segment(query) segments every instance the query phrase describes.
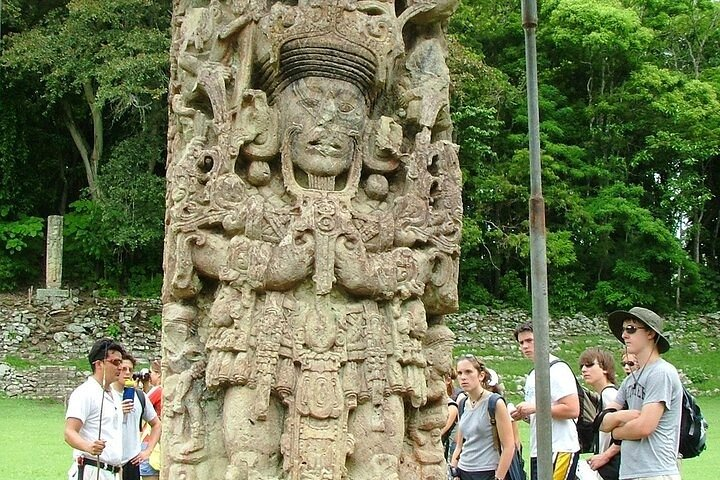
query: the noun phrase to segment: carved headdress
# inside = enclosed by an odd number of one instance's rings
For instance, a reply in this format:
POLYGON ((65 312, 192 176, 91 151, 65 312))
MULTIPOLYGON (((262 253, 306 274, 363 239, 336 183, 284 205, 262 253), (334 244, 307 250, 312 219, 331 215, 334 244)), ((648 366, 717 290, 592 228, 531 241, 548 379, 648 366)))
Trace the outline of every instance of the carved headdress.
POLYGON ((260 87, 268 93, 272 103, 279 93, 296 80, 312 76, 343 80, 357 86, 370 105, 384 87, 396 57, 403 52, 402 40, 393 9, 393 4, 372 1, 348 2, 336 2, 332 0, 323 0, 309 4, 303 3, 295 7, 282 6, 270 13, 272 20, 264 32, 271 44, 270 57, 260 64, 260 87), (329 2, 331 6, 323 5, 329 2))

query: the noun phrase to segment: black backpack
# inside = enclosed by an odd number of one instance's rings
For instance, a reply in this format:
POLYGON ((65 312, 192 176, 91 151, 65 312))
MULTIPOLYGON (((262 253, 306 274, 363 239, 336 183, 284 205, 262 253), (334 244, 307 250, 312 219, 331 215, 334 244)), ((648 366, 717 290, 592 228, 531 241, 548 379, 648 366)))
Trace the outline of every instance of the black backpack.
POLYGON ((679 444, 679 452, 683 458, 692 458, 698 456, 706 447, 706 433, 708 425, 694 397, 693 397, 683 385, 683 398, 681 412, 681 420, 679 444))
MULTIPOLYGON (((587 389, 580 384, 576 377, 574 377, 578 394, 580 414, 576 422, 576 426, 580 448, 580 453, 594 453, 597 442, 598 432, 594 425, 594 420, 600 410, 601 397, 598 393, 587 389)), ((549 366, 559 363, 564 363, 569 366, 566 362, 560 359, 557 359, 550 362, 549 366)))
POLYGON ((136 387, 135 389, 135 393, 139 400, 141 405, 141 413, 139 423, 139 430, 142 431, 143 427, 145 408, 146 410, 146 396, 144 392, 140 389, 136 387))

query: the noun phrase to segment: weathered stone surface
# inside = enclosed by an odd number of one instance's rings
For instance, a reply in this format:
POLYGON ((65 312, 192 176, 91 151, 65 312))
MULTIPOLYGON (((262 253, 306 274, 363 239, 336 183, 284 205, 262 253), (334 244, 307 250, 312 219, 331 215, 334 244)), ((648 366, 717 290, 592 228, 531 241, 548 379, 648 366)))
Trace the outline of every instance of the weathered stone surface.
POLYGON ((57 288, 47 288, 43 289, 36 289, 34 301, 37 304, 46 304, 51 305, 53 309, 59 310, 60 312, 64 311, 64 306, 72 304, 73 298, 70 290, 57 288))
POLYGON ((131 305, 127 301, 95 299, 92 303, 77 296, 70 307, 60 314, 47 304, 36 304, 28 308, 26 296, 24 303, 4 296, 0 298, 0 392, 31 398, 54 398, 64 401, 71 390, 79 385, 90 372, 76 371, 74 367, 48 367, 43 364, 57 363, 86 358, 89 347, 95 339, 107 336, 111 326, 119 323, 119 318, 133 318, 131 322, 117 332, 117 339, 144 363, 160 354, 160 332, 146 319, 160 312, 160 300, 134 300, 131 305), (8 357, 19 358, 37 366, 27 366, 17 370, 4 362, 8 357), (17 304, 24 305, 20 309, 17 304))
POLYGON ((63 248, 63 217, 58 215, 52 215, 48 217, 46 244, 46 289, 60 289, 62 284, 63 248))
POLYGON ((344 1, 257 2, 175 0, 167 179, 168 183, 163 328, 165 408, 163 478, 286 479, 396 479, 441 478, 445 475, 439 434, 446 417, 443 376, 451 367, 452 332, 444 325, 444 315, 457 309, 457 281, 461 216, 460 173, 448 110, 449 74, 445 63, 444 22, 457 5, 455 1, 394 2, 344 1))

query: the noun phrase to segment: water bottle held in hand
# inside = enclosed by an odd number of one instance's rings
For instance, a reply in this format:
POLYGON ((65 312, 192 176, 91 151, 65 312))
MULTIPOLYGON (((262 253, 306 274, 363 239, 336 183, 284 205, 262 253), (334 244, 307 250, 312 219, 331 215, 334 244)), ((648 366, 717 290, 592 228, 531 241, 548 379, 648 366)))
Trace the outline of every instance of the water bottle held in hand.
MULTIPOLYGON (((127 379, 124 384, 123 395, 123 403, 127 400, 134 400, 135 390, 135 385, 132 379, 127 379)), ((127 412, 123 416, 123 423, 125 424, 127 421, 127 412)))
POLYGON ((123 401, 128 400, 132 400, 134 399, 135 389, 135 385, 132 379, 127 379, 124 384, 123 397, 123 401))

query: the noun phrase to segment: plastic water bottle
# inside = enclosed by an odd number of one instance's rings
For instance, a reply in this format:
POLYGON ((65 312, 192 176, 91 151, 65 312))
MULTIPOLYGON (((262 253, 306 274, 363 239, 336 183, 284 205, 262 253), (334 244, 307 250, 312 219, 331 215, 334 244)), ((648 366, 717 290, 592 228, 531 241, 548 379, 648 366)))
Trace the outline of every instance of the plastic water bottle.
MULTIPOLYGON (((132 379, 127 379, 124 384, 123 397, 123 401, 128 400, 134 400, 135 390, 135 385, 132 379)), ((124 413, 123 423, 126 423, 128 415, 124 413)))

